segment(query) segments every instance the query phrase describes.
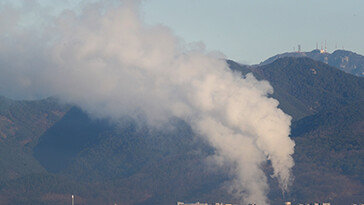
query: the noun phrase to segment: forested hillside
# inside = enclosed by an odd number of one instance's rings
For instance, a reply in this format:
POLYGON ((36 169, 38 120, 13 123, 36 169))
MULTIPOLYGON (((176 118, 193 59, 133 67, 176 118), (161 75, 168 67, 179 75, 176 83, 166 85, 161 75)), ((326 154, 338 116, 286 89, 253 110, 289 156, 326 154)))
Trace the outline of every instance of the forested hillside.
MULTIPOLYGON (((0 201, 4 204, 69 204, 71 194, 75 194, 77 204, 173 204, 177 201, 237 202, 232 195, 228 194, 229 169, 222 167, 218 167, 208 159, 215 152, 210 146, 194 133, 185 121, 174 119, 159 128, 153 128, 126 116, 117 122, 104 119, 96 119, 76 107, 62 105, 56 100, 52 98, 39 101, 16 101, 1 97, 0 102, 0 156, 0 201)), ((363 111, 364 79, 343 72, 326 64, 306 58, 281 58, 270 64, 259 66, 244 66, 232 61, 227 61, 234 71, 244 74, 251 72, 259 79, 269 81, 274 88, 273 97, 278 99, 283 110, 293 116, 292 132, 291 136, 296 142, 294 158, 296 164, 293 171, 295 179, 290 192, 283 197, 275 180, 270 180, 271 188, 269 196, 273 204, 279 204, 286 200, 296 202, 329 201, 333 204, 349 204, 353 202, 361 203, 364 199, 363 154, 364 115, 363 111)), ((270 165, 264 165, 267 174, 271 174, 270 165)))
POLYGON ((27 174, 45 172, 44 168, 40 166, 39 162, 32 157, 32 149, 37 143, 40 136, 57 121, 62 118, 64 114, 68 111, 69 106, 60 105, 57 100, 50 98, 38 101, 15 101, 4 97, 0 97, 0 177, 0 181, 18 178, 27 174))

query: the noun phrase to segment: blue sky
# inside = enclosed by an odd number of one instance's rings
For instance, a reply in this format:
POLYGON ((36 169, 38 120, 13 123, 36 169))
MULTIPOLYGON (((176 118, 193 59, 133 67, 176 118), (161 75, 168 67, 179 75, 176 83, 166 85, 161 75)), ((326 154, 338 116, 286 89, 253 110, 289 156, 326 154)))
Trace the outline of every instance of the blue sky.
MULTIPOLYGON (((332 52, 336 47, 341 49, 344 45, 345 50, 351 50, 360 54, 364 54, 364 0, 144 0, 142 6, 142 10, 145 21, 149 24, 163 24, 171 28, 175 33, 187 42, 203 42, 209 50, 221 51, 229 58, 243 63, 254 64, 278 53, 293 51, 299 43, 304 51, 314 50, 317 42, 320 46, 322 42, 327 41, 328 50, 332 52)), ((38 0, 44 5, 61 8, 68 7, 74 7, 82 0, 38 0)), ((21 0, 12 0, 16 2, 21 0)))
POLYGON ((146 21, 151 24, 162 23, 172 28, 176 34, 183 37, 187 42, 194 41, 201 41, 205 43, 208 49, 221 51, 229 58, 245 63, 257 63, 277 53, 292 51, 299 43, 304 51, 314 50, 318 41, 319 45, 326 40, 329 51, 333 51, 337 47, 364 54, 364 0, 358 0, 233 0, 151 0, 144 2, 143 8, 146 21))

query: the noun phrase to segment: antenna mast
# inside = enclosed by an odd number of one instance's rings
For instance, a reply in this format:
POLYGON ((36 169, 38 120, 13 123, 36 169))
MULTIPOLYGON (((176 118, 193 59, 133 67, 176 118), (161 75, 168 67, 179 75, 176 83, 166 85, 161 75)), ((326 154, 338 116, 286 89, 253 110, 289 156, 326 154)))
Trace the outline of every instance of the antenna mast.
POLYGON ((327 51, 327 43, 325 39, 325 54, 327 51))

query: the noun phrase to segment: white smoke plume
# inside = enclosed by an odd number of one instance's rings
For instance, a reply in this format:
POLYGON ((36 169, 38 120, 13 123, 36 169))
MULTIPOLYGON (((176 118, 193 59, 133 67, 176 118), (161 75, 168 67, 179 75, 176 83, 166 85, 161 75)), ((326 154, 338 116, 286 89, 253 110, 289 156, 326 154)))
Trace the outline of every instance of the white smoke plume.
POLYGON ((48 23, 35 26, 20 23, 21 16, 27 11, 0 3, 0 94, 16 98, 24 98, 54 95, 65 101, 78 105, 90 113, 100 117, 118 118, 124 115, 137 116, 143 114, 152 126, 166 121, 171 117, 179 117, 188 122, 196 133, 204 137, 216 150, 216 158, 233 165, 235 179, 232 188, 245 204, 253 202, 262 205, 269 204, 266 195, 268 191, 267 179, 261 168, 269 159, 282 189, 286 192, 291 179, 291 169, 294 164, 292 157, 294 150, 294 142, 289 138, 291 118, 278 109, 278 101, 267 96, 274 91, 268 82, 256 80, 250 73, 244 77, 231 71, 225 61, 219 56, 199 48, 191 49, 168 28, 160 25, 151 26, 144 23, 139 13, 139 4, 132 1, 124 1, 116 8, 102 6, 104 2, 86 5, 80 12, 65 11, 56 17, 47 16, 48 23))

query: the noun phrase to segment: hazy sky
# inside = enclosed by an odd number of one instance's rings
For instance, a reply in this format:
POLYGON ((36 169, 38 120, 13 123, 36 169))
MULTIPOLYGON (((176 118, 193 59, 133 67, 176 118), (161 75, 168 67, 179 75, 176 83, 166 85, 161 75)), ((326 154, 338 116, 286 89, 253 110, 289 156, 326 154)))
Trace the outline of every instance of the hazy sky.
POLYGON ((364 0, 358 0, 151 0, 144 3, 145 18, 147 22, 154 23, 160 22, 172 28, 176 34, 181 36, 187 41, 203 41, 209 49, 220 50, 229 58, 247 63, 258 63, 264 59, 278 53, 290 51, 300 43, 304 51, 315 49, 317 41, 321 46, 321 42, 327 40, 328 51, 333 51, 336 46, 364 54, 364 0))
MULTIPOLYGON (((299 43, 304 51, 315 49, 317 42, 321 47, 321 42, 327 41, 328 50, 333 51, 337 47, 364 54, 364 0, 144 0, 142 8, 146 22, 152 24, 161 23, 169 27, 187 42, 202 41, 209 50, 219 50, 229 58, 244 63, 254 64, 278 53, 293 51, 299 43)), ((57 5, 59 8, 77 4, 82 0, 39 0, 45 5, 57 5)), ((5 2, 10 0, 0 0, 5 2)))

